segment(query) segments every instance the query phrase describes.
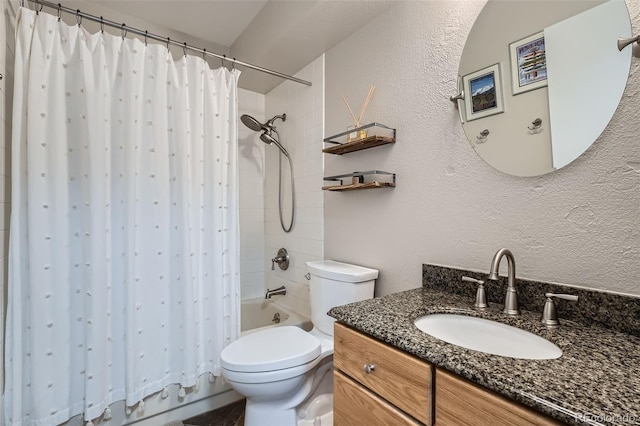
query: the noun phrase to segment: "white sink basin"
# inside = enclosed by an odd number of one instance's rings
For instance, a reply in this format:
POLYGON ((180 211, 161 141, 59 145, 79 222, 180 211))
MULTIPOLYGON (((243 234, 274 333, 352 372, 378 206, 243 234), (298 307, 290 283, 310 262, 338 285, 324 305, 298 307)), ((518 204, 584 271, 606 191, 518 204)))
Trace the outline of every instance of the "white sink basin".
POLYGON ((539 336, 524 330, 494 321, 462 315, 450 314, 433 314, 418 318, 414 322, 418 329, 430 335, 446 342, 474 350, 501 356, 523 359, 556 359, 562 355, 562 351, 558 346, 539 336))

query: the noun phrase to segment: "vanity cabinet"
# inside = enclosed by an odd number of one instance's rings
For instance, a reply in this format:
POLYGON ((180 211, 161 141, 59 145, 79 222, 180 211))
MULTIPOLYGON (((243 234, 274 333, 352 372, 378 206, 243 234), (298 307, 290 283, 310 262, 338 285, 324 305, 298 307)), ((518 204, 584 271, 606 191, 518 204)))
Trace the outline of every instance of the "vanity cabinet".
POLYGON ((334 332, 334 426, 371 425, 386 425, 487 426, 513 426, 528 425, 545 426, 563 424, 555 420, 445 370, 435 368, 432 364, 341 324, 336 322, 334 332))

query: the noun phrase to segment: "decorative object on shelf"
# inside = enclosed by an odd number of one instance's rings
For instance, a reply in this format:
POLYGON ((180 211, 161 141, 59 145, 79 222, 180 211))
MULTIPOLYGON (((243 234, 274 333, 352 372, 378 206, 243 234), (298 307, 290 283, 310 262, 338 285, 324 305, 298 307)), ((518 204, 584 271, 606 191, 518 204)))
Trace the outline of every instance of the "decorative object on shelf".
POLYGON ((504 107, 502 95, 502 89, 500 69, 500 64, 495 64, 467 75, 463 76, 463 90, 468 94, 464 101, 467 121, 475 120, 492 115, 504 112, 504 107))
POLYGON ((632 56, 640 58, 640 36, 636 36, 629 38, 618 38, 617 45, 619 51, 621 51, 630 44, 632 44, 632 56))
POLYGON ((334 181, 339 183, 335 185, 324 186, 322 189, 332 191, 343 191, 392 187, 396 187, 396 174, 388 172, 376 170, 369 170, 371 171, 360 172, 356 172, 340 175, 325 177, 324 181, 334 181), (377 179, 385 175, 391 181, 382 181, 377 179), (374 180, 365 182, 365 176, 372 176, 374 180), (351 183, 344 183, 342 179, 351 177, 351 183))
POLYGON ((347 138, 347 142, 355 140, 363 139, 367 137, 367 130, 361 126, 362 119, 370 101, 372 96, 375 89, 375 85, 371 85, 368 94, 362 106, 359 117, 357 119, 346 98, 342 92, 339 92, 351 116, 354 121, 354 125, 348 127, 347 138))
POLYGON ((324 153, 335 154, 339 155, 383 145, 395 143, 396 139, 396 129, 387 126, 383 124, 374 122, 369 124, 334 135, 328 137, 322 140, 325 143, 335 144, 322 150, 324 153), (349 133, 354 131, 358 132, 363 131, 368 132, 368 128, 372 134, 362 139, 350 140, 349 133), (346 136, 346 142, 340 142, 339 139, 346 136))
POLYGON ((547 67, 544 32, 542 31, 512 43, 509 45, 511 64, 512 90, 514 95, 547 86, 547 67))

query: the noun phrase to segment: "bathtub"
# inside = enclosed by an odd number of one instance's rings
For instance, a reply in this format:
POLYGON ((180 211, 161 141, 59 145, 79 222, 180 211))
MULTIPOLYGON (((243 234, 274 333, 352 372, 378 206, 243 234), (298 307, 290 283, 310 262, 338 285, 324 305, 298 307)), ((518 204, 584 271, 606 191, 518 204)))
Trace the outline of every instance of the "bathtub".
POLYGON ((242 300, 241 305, 241 331, 243 335, 249 333, 265 328, 278 326, 289 325, 298 326, 306 331, 310 331, 312 327, 310 319, 294 312, 278 304, 275 300, 271 299, 256 298, 252 299, 242 300))

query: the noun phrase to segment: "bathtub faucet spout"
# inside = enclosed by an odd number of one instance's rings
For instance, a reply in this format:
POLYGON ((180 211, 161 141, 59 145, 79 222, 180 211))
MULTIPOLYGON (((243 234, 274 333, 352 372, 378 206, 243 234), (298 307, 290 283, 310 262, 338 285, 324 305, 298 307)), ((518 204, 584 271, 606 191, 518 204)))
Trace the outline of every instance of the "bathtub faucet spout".
POLYGON ((286 295, 286 289, 284 285, 274 290, 267 289, 265 296, 265 299, 269 299, 274 295, 286 295))

